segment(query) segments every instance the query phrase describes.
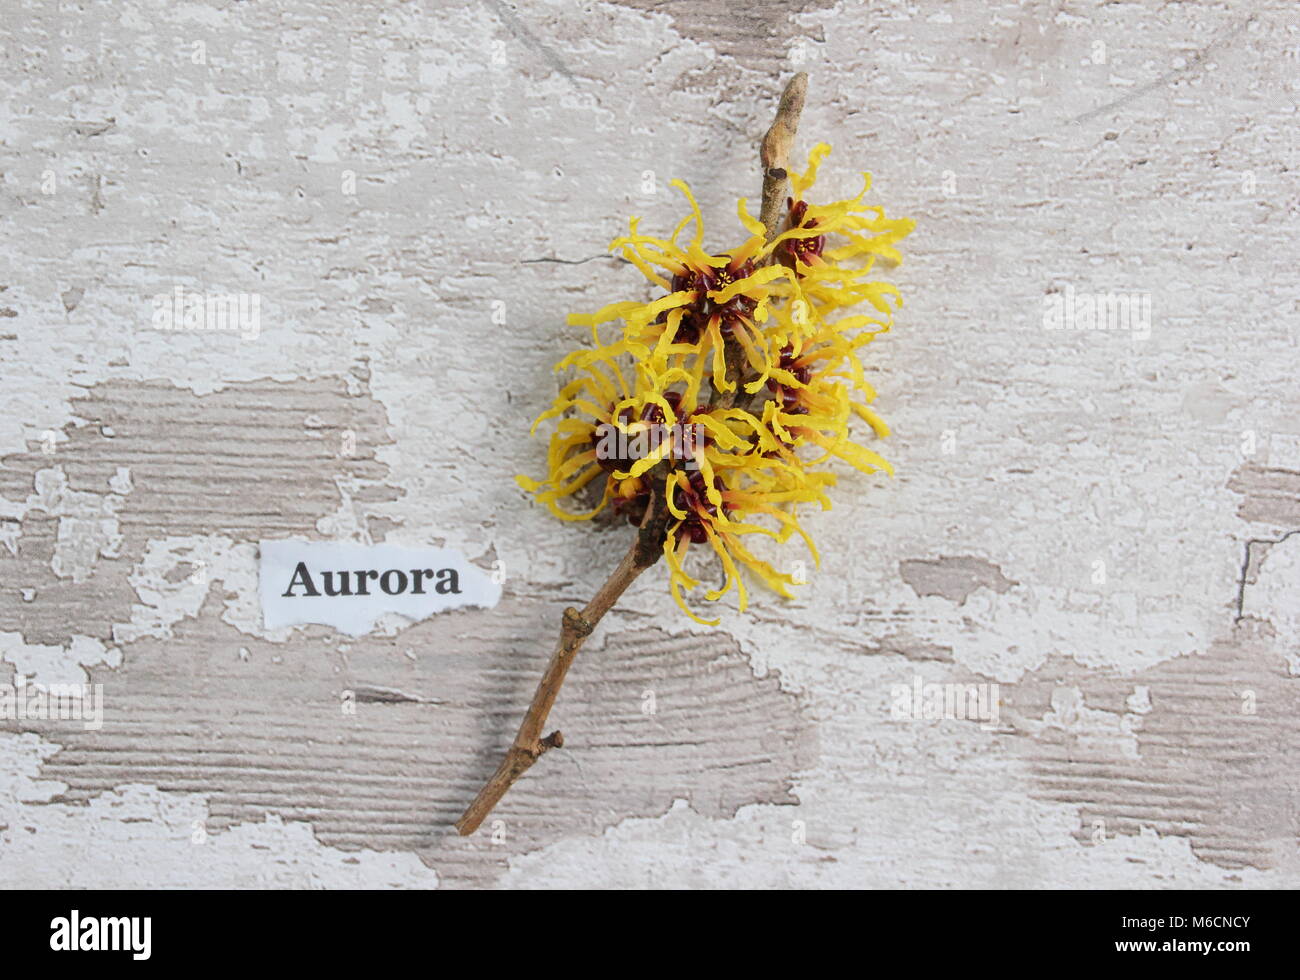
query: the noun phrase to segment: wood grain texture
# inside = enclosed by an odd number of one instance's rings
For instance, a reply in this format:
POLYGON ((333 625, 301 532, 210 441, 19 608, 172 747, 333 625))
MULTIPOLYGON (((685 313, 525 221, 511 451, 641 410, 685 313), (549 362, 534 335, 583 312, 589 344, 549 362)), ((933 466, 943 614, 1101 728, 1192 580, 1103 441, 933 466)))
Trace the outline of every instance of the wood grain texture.
POLYGON ((1293 4, 791 2, 487 3, 440 8, 394 3, 176 4, 131 0, 108 9, 19 5, 0 62, 0 224, 0 677, 104 684, 104 728, 19 720, 0 725, 0 862, 14 883, 428 887, 669 886, 1297 887, 1296 766, 1300 649, 1300 421, 1293 372, 1299 315, 1296 18, 1293 4), (656 576, 644 575, 580 657, 554 717, 568 741, 528 774, 481 837, 454 840, 449 824, 496 762, 531 692, 560 608, 587 600, 626 545, 625 529, 561 526, 519 493, 513 475, 540 471, 544 447, 526 429, 556 392, 551 363, 579 338, 564 316, 647 291, 632 268, 603 256, 630 213, 657 234, 681 217, 671 178, 692 184, 716 247, 735 235, 735 196, 758 197, 755 152, 785 78, 802 70, 812 78, 794 158, 823 138, 836 148, 821 172, 827 193, 856 191, 859 170, 873 172, 873 202, 918 221, 900 268, 882 271, 907 297, 894 330, 868 349, 896 479, 844 477, 832 512, 807 518, 824 556, 796 600, 763 596, 707 633, 679 615, 656 576), (448 545, 506 573, 504 603, 350 639, 316 627, 266 632, 256 604, 257 540, 285 536, 448 545), (152 298, 175 289, 260 296, 257 336, 156 330, 152 298), (998 686, 999 722, 897 717, 895 692, 917 683, 998 686), (1122 295, 1149 302, 1149 332, 1047 329, 1046 312, 1066 298, 1122 295))
POLYGON ((143 783, 167 793, 201 793, 208 801, 207 833, 216 834, 275 815, 286 821, 306 821, 320 843, 347 851, 411 851, 437 871, 442 884, 489 884, 511 857, 574 834, 595 834, 630 815, 660 812, 681 798, 700 814, 724 819, 744 805, 791 803, 793 778, 816 762, 815 736, 796 697, 781 691, 778 676, 757 680, 727 637, 673 637, 655 629, 631 630, 585 648, 554 719, 572 733, 565 749, 549 753, 510 793, 475 839, 455 839, 448 828, 495 763, 545 661, 538 604, 506 600, 486 623, 481 613, 453 613, 390 638, 366 638, 342 645, 324 630, 300 634, 292 647, 250 639, 221 621, 214 595, 196 618, 185 622, 167 639, 126 644, 122 668, 92 672, 92 681, 104 684, 106 711, 102 731, 68 733, 66 722, 26 723, 21 727, 57 741, 61 749, 46 761, 41 774, 66 786, 51 803, 81 805, 124 783, 143 783))

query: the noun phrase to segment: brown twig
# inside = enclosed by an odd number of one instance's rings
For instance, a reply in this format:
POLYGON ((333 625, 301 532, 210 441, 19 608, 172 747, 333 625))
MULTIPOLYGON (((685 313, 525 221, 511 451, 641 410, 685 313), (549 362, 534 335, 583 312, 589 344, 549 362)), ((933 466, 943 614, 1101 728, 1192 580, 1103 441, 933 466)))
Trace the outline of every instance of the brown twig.
POLYGON ((549 749, 562 747, 565 741, 559 729, 542 738, 542 732, 569 669, 586 639, 640 573, 655 564, 661 555, 668 514, 662 503, 663 493, 662 477, 657 477, 651 493, 650 502, 636 539, 611 575, 581 611, 569 606, 564 610, 558 644, 543 675, 514 740, 501 763, 455 825, 462 836, 475 831, 513 784, 549 749))
POLYGON ((789 158, 805 101, 808 82, 808 74, 801 72, 793 77, 787 85, 781 98, 774 122, 765 135, 760 146, 760 159, 763 170, 763 187, 760 220, 766 228, 766 237, 769 242, 780 232, 780 225, 784 216, 784 206, 788 191, 788 174, 789 158))
MULTIPOLYGON (((511 786, 546 752, 564 745, 563 735, 558 729, 543 738, 542 732, 566 676, 584 642, 635 579, 660 558, 669 515, 664 502, 664 475, 652 470, 650 500, 637 537, 612 574, 582 611, 571 607, 564 609, 558 643, 514 739, 502 762, 455 825, 461 836, 474 833, 511 786)), ((763 194, 761 216, 769 243, 780 231, 788 185, 787 164, 806 94, 808 75, 799 72, 785 87, 774 122, 763 138, 759 155, 763 170, 763 194)), ((730 339, 726 353, 728 376, 736 376, 736 386, 731 392, 715 392, 713 404, 730 407, 740 392, 744 377, 744 354, 738 343, 730 339)))
MULTIPOLYGON (((801 72, 791 78, 781 97, 774 121, 760 143, 760 160, 763 180, 760 219, 765 227, 765 239, 770 242, 780 233, 785 214, 785 201, 788 191, 788 174, 789 158, 805 101, 808 83, 808 74, 801 72)), ((724 345, 727 378, 735 378, 736 388, 726 392, 716 392, 711 404, 715 407, 731 408, 742 395, 745 378, 745 354, 739 343, 729 336, 724 345)), ((770 255, 766 262, 774 261, 770 255)))

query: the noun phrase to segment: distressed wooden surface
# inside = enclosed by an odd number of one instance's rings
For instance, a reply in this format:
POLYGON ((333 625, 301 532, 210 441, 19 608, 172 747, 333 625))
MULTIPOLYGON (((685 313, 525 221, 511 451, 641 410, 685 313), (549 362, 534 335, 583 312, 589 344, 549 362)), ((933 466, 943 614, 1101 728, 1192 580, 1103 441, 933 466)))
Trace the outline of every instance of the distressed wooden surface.
POLYGON ((1300 22, 1293 4, 749 3, 636 0, 613 4, 127 3, 85 9, 11 3, 0 71, 0 270, 0 679, 104 684, 104 729, 22 720, 0 722, 0 864, 5 884, 384 886, 1298 886, 1300 874, 1300 400, 1295 387, 1300 198, 1296 109, 1300 22), (765 595, 709 632, 680 617, 655 573, 642 578, 581 656, 554 716, 568 739, 516 788, 483 834, 461 841, 449 827, 514 731, 564 604, 587 599, 624 546, 620 531, 560 526, 523 497, 512 475, 539 471, 543 450, 526 425, 555 392, 550 365, 575 337, 563 316, 644 288, 603 250, 630 212, 662 230, 681 212, 668 180, 689 180, 720 243, 734 231, 734 197, 758 195, 754 152, 784 77, 798 69, 813 79, 796 154, 820 138, 836 145, 822 179, 844 192, 869 168, 876 202, 918 221, 895 278, 908 298, 894 331, 871 346, 896 479, 843 479, 833 513, 808 518, 825 560, 793 603, 765 595), (503 603, 352 639, 318 626, 267 633, 257 617, 256 541, 281 536, 451 545, 507 571, 503 603), (156 331, 151 298, 175 289, 261 296, 257 337, 156 331), (1044 330, 1045 306, 1066 292, 1149 296, 1150 334, 1044 330), (895 690, 921 683, 998 685, 998 722, 894 718, 895 690))

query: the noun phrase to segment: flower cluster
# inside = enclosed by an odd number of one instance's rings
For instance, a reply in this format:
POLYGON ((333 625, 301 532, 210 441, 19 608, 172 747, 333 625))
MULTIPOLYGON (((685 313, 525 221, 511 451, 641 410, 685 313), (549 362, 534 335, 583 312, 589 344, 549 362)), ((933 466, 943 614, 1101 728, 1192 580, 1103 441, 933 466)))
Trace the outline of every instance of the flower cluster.
POLYGON ((796 579, 754 554, 746 544, 749 535, 768 535, 781 543, 798 534, 817 561, 817 550, 795 515, 800 503, 831 507, 825 490, 836 483, 835 460, 865 472, 893 471, 883 457, 855 440, 849 424, 856 415, 881 437, 889 430, 869 405, 876 395, 866 380, 860 352, 876 335, 888 329, 901 298, 894 286, 870 279, 876 260, 901 261, 895 245, 914 228, 908 219, 888 219, 880 208, 863 205, 871 178, 855 198, 823 205, 807 199, 828 146, 816 146, 803 173, 791 173, 792 192, 782 229, 770 240, 741 199, 738 219, 749 236, 735 249, 715 255, 704 249, 704 221, 689 187, 675 180, 691 209, 667 239, 643 235, 632 217, 628 233, 611 244, 662 293, 648 302, 618 302, 569 322, 590 329, 590 345, 570 353, 556 367, 573 375, 537 423, 556 418, 545 480, 517 479, 563 520, 584 520, 610 507, 639 525, 654 494, 659 494, 670 515, 663 547, 673 596, 692 619, 714 625, 692 613, 683 596, 700 585, 687 570, 686 554, 692 546, 708 546, 722 567, 722 585, 704 596, 717 601, 735 587, 742 611, 747 599, 741 567, 787 598, 796 579), (600 495, 584 490, 593 509, 575 511, 562 506, 598 479, 600 495))

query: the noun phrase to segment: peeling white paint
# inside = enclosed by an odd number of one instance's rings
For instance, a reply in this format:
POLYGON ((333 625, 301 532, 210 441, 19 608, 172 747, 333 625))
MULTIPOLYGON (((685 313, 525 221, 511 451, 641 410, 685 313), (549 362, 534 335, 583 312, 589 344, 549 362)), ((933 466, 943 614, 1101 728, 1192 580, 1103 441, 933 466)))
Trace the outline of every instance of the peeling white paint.
MULTIPOLYGON (((40 678, 83 678, 86 667, 118 667, 117 647, 176 636, 210 602, 248 644, 223 651, 233 666, 265 662, 265 641, 290 668, 330 677, 356 652, 298 629, 265 630, 257 597, 257 545, 215 522, 193 535, 169 528, 166 506, 134 514, 158 458, 206 451, 190 434, 130 461, 82 443, 72 403, 99 384, 166 382, 204 397, 248 381, 337 381, 387 414, 360 446, 388 470, 374 482, 328 462, 318 464, 339 493, 297 533, 359 543, 436 544, 501 560, 507 595, 530 606, 529 627, 485 643, 471 626, 453 644, 505 671, 534 626, 545 644, 558 609, 591 596, 629 534, 559 524, 516 489, 515 473, 539 473, 546 450, 526 429, 556 392, 551 364, 582 336, 564 317, 644 289, 635 271, 597 256, 635 213, 648 233, 671 228, 681 210, 666 181, 684 177, 699 194, 713 245, 734 222, 734 197, 758 193, 754 144, 769 119, 779 75, 807 69, 813 80, 799 141, 835 144, 822 178, 828 191, 849 191, 865 168, 888 211, 918 219, 895 278, 908 298, 895 329, 870 347, 895 480, 844 476, 830 512, 807 517, 825 561, 792 603, 756 591, 747 613, 722 612, 754 670, 809 698, 821 750, 815 767, 791 776, 799 806, 745 806, 734 819, 702 817, 674 799, 676 774, 648 771, 661 802, 593 837, 577 832, 511 862, 503 884, 1184 887, 1297 886, 1294 840, 1273 840, 1273 870, 1225 870, 1154 830, 1081 844, 1081 806, 1042 800, 1020 743, 1054 739, 1127 758, 1169 690, 1145 682, 1104 708, 1084 683, 1198 659, 1260 621, 1261 661, 1300 675, 1297 537, 1271 548, 1242 594, 1246 625, 1233 626, 1243 540, 1275 539, 1288 528, 1244 518, 1228 480, 1246 461, 1295 456, 1295 329, 1294 32, 1284 0, 1256 4, 1254 25, 1232 36, 1246 12, 1140 1, 1050 17, 1016 2, 886 7, 816 0, 720 13, 714 2, 571 5, 552 0, 512 10, 526 33, 483 4, 452 10, 275 2, 225 7, 130 0, 95 11, 29 10, 10 47, 26 55, 0 72, 0 189, 15 245, 0 284, 0 453, 21 477, 0 499, 0 595, 6 663, 40 678), (959 724, 890 724, 887 693, 900 681, 1028 683, 1055 656, 1079 669, 1014 738, 959 724), (266 313, 257 338, 152 330, 150 297, 176 288, 260 293, 266 313), (1066 289, 1150 293, 1149 340, 1042 330, 1043 296, 1066 289), (897 574, 900 560, 972 555, 1017 584, 1002 592, 918 596, 897 574), (1214 65, 1152 87, 1181 53, 1204 50, 1214 65), (109 625, 100 636, 79 621, 92 611, 109 625)), ((50 803, 38 767, 58 746, 0 732, 0 855, 19 883, 178 885, 430 884, 438 879, 410 854, 323 849, 306 824, 246 823, 195 848, 186 826, 206 816, 203 796, 124 786, 79 806, 50 803)), ((603 626, 697 631, 676 611, 657 568, 640 579, 603 626)), ((403 622, 386 617, 366 641, 391 643, 393 663, 364 679, 379 688, 439 695, 424 648, 404 656, 403 622)), ((337 421, 312 404, 301 438, 319 443, 337 421)), ((241 464, 233 450, 209 465, 274 468, 275 452, 241 464)), ((274 517, 292 502, 251 495, 246 505, 274 517)), ((258 421, 234 412, 210 420, 211 434, 258 421)), ((581 731, 570 749, 551 765, 581 767, 581 731)))
POLYGON ((1300 676, 1300 533, 1268 546, 1267 553, 1260 563, 1257 580, 1246 586, 1243 595, 1242 614, 1258 617, 1272 624, 1284 651, 1291 676, 1300 676))
POLYGON ((24 676, 29 684, 50 687, 56 685, 81 686, 90 681, 84 668, 97 665, 116 667, 121 663, 121 651, 115 648, 107 647, 97 638, 77 635, 66 645, 28 644, 19 632, 0 632, 0 659, 11 664, 16 672, 24 676))
POLYGON ((117 514, 124 498, 131 490, 130 483, 117 477, 105 494, 72 490, 62 466, 54 466, 35 473, 35 493, 29 496, 21 509, 10 508, 10 512, 18 521, 33 511, 58 518, 56 546, 50 566, 55 575, 78 583, 87 581, 100 557, 116 558, 122 541, 117 514))
POLYGON ((7 886, 15 888, 178 888, 200 880, 215 888, 437 888, 438 874, 424 867, 414 855, 370 851, 346 852, 320 845, 305 822, 287 823, 272 815, 262 823, 242 824, 217 834, 208 832, 209 812, 201 794, 164 793, 147 786, 127 785, 80 806, 51 802, 62 786, 38 777, 40 762, 59 748, 30 734, 16 735, 0 732, 0 770, 9 776, 0 787, 0 853, 4 856, 7 886))
POLYGON ((288 628, 268 631, 263 628, 257 594, 257 545, 252 543, 237 543, 228 538, 213 535, 172 537, 150 541, 146 553, 130 574, 130 581, 140 601, 131 606, 129 621, 113 624, 114 642, 125 644, 147 637, 169 638, 175 624, 198 613, 214 583, 220 582, 223 589, 223 619, 243 632, 253 635, 283 640, 290 636, 288 628))

